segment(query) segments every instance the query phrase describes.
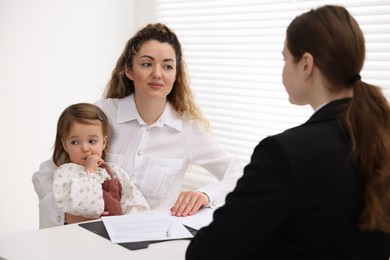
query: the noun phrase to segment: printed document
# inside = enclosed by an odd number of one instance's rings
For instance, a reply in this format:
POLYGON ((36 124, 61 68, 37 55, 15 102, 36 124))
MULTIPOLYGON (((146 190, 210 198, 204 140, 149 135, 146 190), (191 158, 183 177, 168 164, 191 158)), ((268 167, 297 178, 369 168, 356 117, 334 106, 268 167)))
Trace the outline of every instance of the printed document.
POLYGON ((169 209, 157 210, 126 215, 103 217, 101 218, 109 235, 111 242, 116 243, 138 242, 145 241, 157 241, 179 239, 192 238, 192 234, 187 229, 184 225, 198 230, 202 227, 208 225, 212 220, 213 209, 207 208, 203 208, 193 216, 181 217, 172 216, 169 209))

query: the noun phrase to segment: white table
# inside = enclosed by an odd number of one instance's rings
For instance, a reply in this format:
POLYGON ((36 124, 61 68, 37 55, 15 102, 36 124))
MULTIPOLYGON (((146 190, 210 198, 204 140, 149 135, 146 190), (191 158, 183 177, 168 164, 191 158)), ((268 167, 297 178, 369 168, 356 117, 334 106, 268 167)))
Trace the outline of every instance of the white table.
POLYGON ((40 259, 40 260, 83 259, 103 260, 113 259, 118 260, 122 259, 153 260, 159 259, 180 260, 184 260, 186 249, 190 241, 188 240, 176 240, 150 244, 148 248, 136 250, 130 250, 120 245, 111 243, 111 241, 75 224, 49 228, 12 234, 0 235, 0 259, 3 258, 11 260, 40 259))

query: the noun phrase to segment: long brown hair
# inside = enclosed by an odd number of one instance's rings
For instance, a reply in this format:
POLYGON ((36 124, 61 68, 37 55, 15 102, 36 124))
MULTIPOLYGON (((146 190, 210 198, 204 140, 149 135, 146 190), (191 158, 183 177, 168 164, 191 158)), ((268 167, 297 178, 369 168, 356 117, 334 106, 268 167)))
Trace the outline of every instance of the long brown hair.
MULTIPOLYGON (((88 125, 93 124, 101 124, 103 136, 108 136, 109 132, 109 126, 108 119, 104 112, 100 108, 95 105, 87 103, 78 103, 70 106, 65 109, 60 116, 57 124, 57 128, 54 146, 53 157, 53 162, 58 166, 71 161, 68 154, 65 150, 63 146, 62 141, 67 138, 70 132, 72 126, 74 122, 88 125)), ((103 151, 102 158, 104 161, 108 145, 106 143, 106 147, 103 151)))
POLYGON ((189 84, 189 79, 187 73, 187 68, 184 60, 180 43, 175 33, 165 25, 161 23, 156 23, 154 24, 149 24, 137 32, 133 37, 129 39, 113 70, 111 78, 104 91, 103 98, 123 98, 135 92, 134 82, 125 75, 125 67, 132 68, 134 57, 139 51, 142 45, 146 42, 152 40, 156 40, 162 43, 167 43, 171 45, 175 52, 176 56, 176 79, 173 85, 172 91, 168 94, 167 99, 169 101, 179 117, 187 115, 189 118, 199 120, 208 129, 209 125, 195 101, 194 96, 189 84))
POLYGON ((362 81, 359 74, 363 66, 365 58, 365 46, 364 35, 357 22, 343 6, 326 5, 308 12, 296 17, 288 27, 286 38, 287 47, 293 55, 295 61, 299 61, 305 52, 312 54, 316 65, 329 82, 329 91, 336 92, 345 89, 353 89, 353 97, 342 117, 342 121, 350 137, 352 146, 351 153, 351 159, 354 165, 364 174, 365 182, 364 208, 359 221, 359 225, 362 230, 375 230, 390 231, 390 110, 388 102, 379 87, 367 83, 362 81))

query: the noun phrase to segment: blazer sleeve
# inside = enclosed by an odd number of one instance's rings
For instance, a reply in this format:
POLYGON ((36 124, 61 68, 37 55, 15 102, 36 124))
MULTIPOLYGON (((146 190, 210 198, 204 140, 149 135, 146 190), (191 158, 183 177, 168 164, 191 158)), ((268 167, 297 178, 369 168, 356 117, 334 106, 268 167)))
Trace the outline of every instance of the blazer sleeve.
POLYGON ((201 229, 192 240, 186 252, 186 259, 248 259, 254 256, 260 250, 266 250, 266 244, 282 226, 292 213, 294 205, 294 170, 293 165, 287 152, 276 138, 268 137, 261 141, 253 152, 250 163, 244 169, 244 175, 238 181, 234 191, 227 196, 225 205, 214 212, 212 224, 201 229))

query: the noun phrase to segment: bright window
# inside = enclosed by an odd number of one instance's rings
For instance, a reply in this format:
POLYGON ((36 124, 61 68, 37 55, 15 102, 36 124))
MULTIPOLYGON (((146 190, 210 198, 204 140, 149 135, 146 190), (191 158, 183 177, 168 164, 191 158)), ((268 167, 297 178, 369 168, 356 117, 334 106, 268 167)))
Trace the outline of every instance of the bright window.
POLYGON ((254 148, 264 137, 278 133, 286 129, 305 122, 313 112, 310 106, 301 107, 290 104, 282 82, 281 76, 283 64, 282 51, 286 28, 294 17, 310 9, 326 4, 339 4, 345 6, 357 20, 365 34, 367 52, 365 66, 361 74, 364 81, 381 86, 390 98, 390 0, 315 1, 259 0, 157 0, 158 20, 165 23, 177 33, 183 45, 184 56, 188 65, 192 86, 195 91, 197 101, 210 121, 217 140, 228 152, 239 157, 244 164, 248 163, 254 148))

